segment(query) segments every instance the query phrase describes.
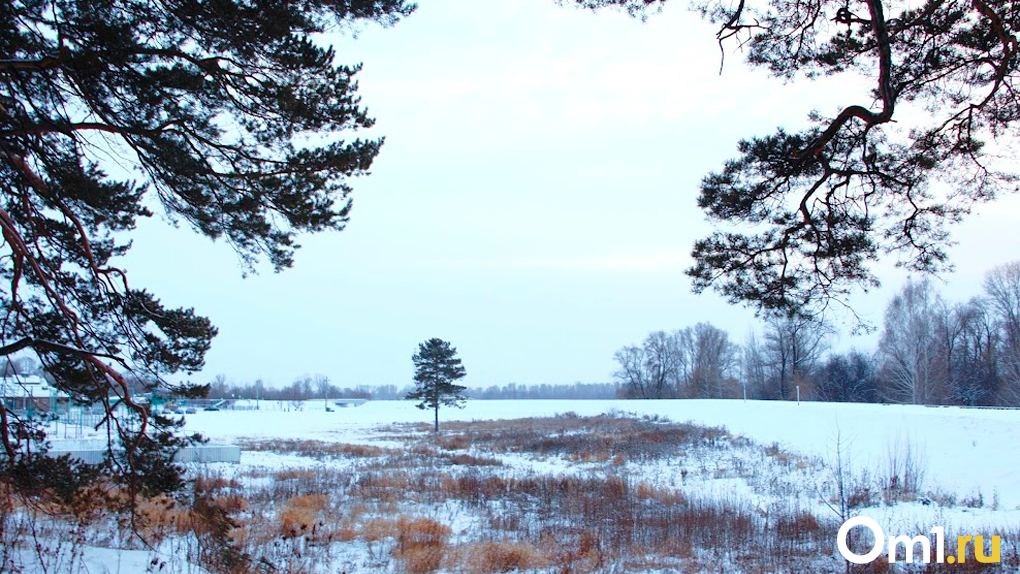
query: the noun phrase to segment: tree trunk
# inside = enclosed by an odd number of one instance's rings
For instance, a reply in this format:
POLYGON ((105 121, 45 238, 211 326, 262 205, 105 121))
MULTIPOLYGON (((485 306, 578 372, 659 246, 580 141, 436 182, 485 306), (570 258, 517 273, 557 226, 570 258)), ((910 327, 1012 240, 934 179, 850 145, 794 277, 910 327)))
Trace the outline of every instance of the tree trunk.
POLYGON ((434 411, 435 411, 435 415, 434 432, 438 433, 439 431, 439 405, 437 401, 434 411))

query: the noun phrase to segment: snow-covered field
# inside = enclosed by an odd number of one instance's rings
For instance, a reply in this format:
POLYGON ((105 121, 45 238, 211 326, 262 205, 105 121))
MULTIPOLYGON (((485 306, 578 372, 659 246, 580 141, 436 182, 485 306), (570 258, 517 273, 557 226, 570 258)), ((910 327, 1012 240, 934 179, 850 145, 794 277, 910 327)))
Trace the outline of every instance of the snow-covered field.
MULTIPOLYGON (((654 401, 469 401, 463 410, 442 409, 440 435, 429 432, 433 416, 408 401, 371 401, 359 407, 339 408, 320 400, 302 403, 260 402, 257 410, 202 411, 185 416, 187 432, 199 432, 214 442, 238 444, 243 448, 240 464, 189 465, 191 474, 206 484, 213 498, 232 508, 244 525, 231 535, 235 543, 269 570, 298 573, 431 572, 481 574, 515 570, 546 573, 697 572, 842 572, 844 563, 835 551, 838 497, 835 466, 842 465, 850 488, 865 499, 852 512, 876 519, 889 534, 916 536, 938 525, 955 534, 1003 533, 1002 562, 989 571, 1020 572, 1020 455, 1020 411, 881 405, 707 400, 654 401), (725 428, 729 434, 696 430, 689 436, 667 421, 725 428), (910 473, 919 483, 909 495, 889 488, 891 480, 902 486, 910 473), (723 549, 725 543, 759 547, 723 549)), ((116 552, 94 542, 101 536, 85 536, 85 546, 48 566, 77 565, 76 570, 123 572, 148 570, 206 572, 195 564, 208 541, 178 534, 185 509, 156 510, 161 543, 151 550, 130 546, 116 552)), ((25 571, 41 571, 36 558, 25 555, 25 571)))
MULTIPOLYGON (((614 412, 662 416, 676 422, 688 421, 713 426, 723 426, 733 434, 745 436, 761 444, 779 443, 785 449, 828 460, 834 458, 837 438, 849 446, 855 467, 879 470, 887 461, 891 451, 909 441, 928 459, 927 482, 963 497, 980 493, 989 499, 998 491, 1001 508, 1020 510, 1020 410, 973 409, 922 406, 768 401, 694 400, 616 401, 469 401, 464 409, 441 409, 441 421, 493 420, 545 416, 573 412, 583 417, 614 412)), ((324 401, 308 401, 297 411, 291 404, 261 401, 261 410, 202 412, 187 416, 187 430, 202 433, 215 442, 227 442, 242 437, 277 438, 300 438, 346 442, 373 442, 379 427, 396 423, 431 422, 431 413, 419 410, 409 401, 373 401, 361 406, 326 412, 324 401)))

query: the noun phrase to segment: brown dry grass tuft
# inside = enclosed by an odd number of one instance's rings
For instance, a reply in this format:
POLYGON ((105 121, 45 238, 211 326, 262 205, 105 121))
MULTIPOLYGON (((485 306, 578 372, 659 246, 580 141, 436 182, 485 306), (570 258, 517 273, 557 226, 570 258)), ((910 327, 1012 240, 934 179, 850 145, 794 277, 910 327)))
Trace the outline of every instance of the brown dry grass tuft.
POLYGON ((293 480, 300 481, 307 481, 314 480, 317 475, 316 471, 308 469, 285 469, 275 473, 274 478, 275 481, 280 482, 293 480))
POLYGON ((483 541, 466 545, 455 549, 458 557, 456 562, 458 566, 469 574, 490 574, 546 568, 551 566, 551 561, 536 547, 530 543, 507 541, 498 542, 494 541, 483 541))
POLYGON ((439 569, 442 563, 445 553, 445 548, 441 547, 413 547, 397 554, 398 559, 403 563, 403 571, 407 574, 427 574, 435 571, 439 569))
POLYGON ((652 485, 642 482, 637 484, 634 490, 634 495, 638 500, 645 501, 650 501, 669 506, 678 506, 683 504, 685 499, 681 491, 652 485))
POLYGON ((200 536, 210 535, 217 528, 234 536, 241 537, 240 528, 224 523, 212 524, 209 518, 214 515, 218 518, 235 516, 248 510, 249 504, 243 495, 222 491, 239 487, 238 483, 218 478, 199 477, 195 482, 195 491, 200 494, 189 503, 179 501, 168 495, 163 494, 148 498, 140 498, 135 501, 134 514, 131 520, 134 531, 150 543, 162 541, 172 535, 185 535, 191 533, 200 536))
POLYGON ((542 538, 541 545, 544 553, 550 556, 553 564, 560 573, 567 574, 583 574, 595 572, 606 566, 614 558, 607 548, 605 541, 597 533, 584 529, 577 529, 569 528, 560 530, 555 536, 549 535, 542 538))
POLYGON ((368 542, 376 542, 388 538, 396 539, 398 532, 396 521, 384 518, 373 518, 362 524, 359 530, 361 538, 368 542))
POLYGON ((394 551, 395 557, 403 563, 404 570, 409 574, 425 574, 436 571, 441 566, 446 549, 446 542, 451 533, 450 528, 432 519, 421 517, 416 518, 400 517, 396 523, 397 537, 397 545, 394 551))
POLYGON ((781 514, 776 518, 775 527, 778 536, 782 539, 794 542, 794 543, 813 539, 823 529, 816 517, 810 513, 805 511, 801 511, 788 514, 781 514))
POLYGON ((145 538, 158 542, 163 541, 169 534, 182 534, 187 532, 191 525, 190 511, 185 507, 178 505, 174 499, 165 495, 139 501, 136 512, 136 526, 145 538))
POLYGON ((301 536, 315 536, 325 524, 324 518, 327 513, 330 502, 329 497, 324 494, 298 495, 287 501, 279 513, 279 534, 285 538, 301 536))
POLYGON ((472 447, 471 437, 466 434, 456 434, 454 435, 440 435, 436 440, 436 444, 441 448, 445 450, 466 450, 472 447))

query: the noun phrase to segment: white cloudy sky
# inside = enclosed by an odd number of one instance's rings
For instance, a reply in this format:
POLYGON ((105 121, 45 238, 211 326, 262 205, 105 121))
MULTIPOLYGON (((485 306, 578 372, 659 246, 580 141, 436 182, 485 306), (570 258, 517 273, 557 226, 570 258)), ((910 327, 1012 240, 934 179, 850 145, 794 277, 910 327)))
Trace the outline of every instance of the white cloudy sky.
MULTIPOLYGON (((348 229, 336 235, 304 237, 295 268, 276 275, 268 268, 246 280, 231 249, 157 220, 141 225, 129 263, 133 285, 149 287, 169 304, 195 306, 221 329, 198 381, 222 374, 240 383, 262 378, 280 386, 305 373, 326 373, 336 385, 409 384, 417 343, 433 336, 449 340, 461 351, 470 386, 610 380, 615 349, 640 340, 647 332, 711 321, 740 341, 754 324, 753 314, 710 295, 694 296, 683 273, 693 241, 710 230, 695 203, 699 178, 733 155, 738 138, 769 133, 778 125, 796 127, 813 107, 827 113, 849 103, 867 103, 868 82, 860 79, 788 84, 748 70, 737 54, 729 54, 723 75, 712 28, 684 9, 683 1, 643 23, 616 12, 590 13, 547 0, 423 0, 418 12, 392 29, 364 28, 356 39, 337 38, 342 61, 364 63, 360 92, 387 141, 370 177, 354 181, 354 209, 348 229)), ((1016 226, 1020 221, 1020 202, 1012 199, 988 207, 957 230, 956 273, 945 278, 944 291, 953 299, 976 294, 984 269, 1018 257, 1016 226)), ((862 314, 879 320, 887 291, 860 297, 854 303, 862 314)), ((873 340, 842 337, 840 346, 870 346, 873 340)), ((890 291, 903 281, 902 273, 883 275, 890 291)))

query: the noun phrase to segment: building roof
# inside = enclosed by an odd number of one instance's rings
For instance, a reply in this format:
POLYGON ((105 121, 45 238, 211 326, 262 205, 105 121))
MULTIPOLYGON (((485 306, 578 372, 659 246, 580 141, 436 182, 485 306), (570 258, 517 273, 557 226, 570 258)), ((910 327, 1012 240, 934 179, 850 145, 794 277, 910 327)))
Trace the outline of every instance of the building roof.
POLYGON ((64 398, 68 398, 68 394, 53 387, 42 377, 35 375, 12 375, 0 379, 0 397, 7 398, 45 398, 49 397, 64 398))

